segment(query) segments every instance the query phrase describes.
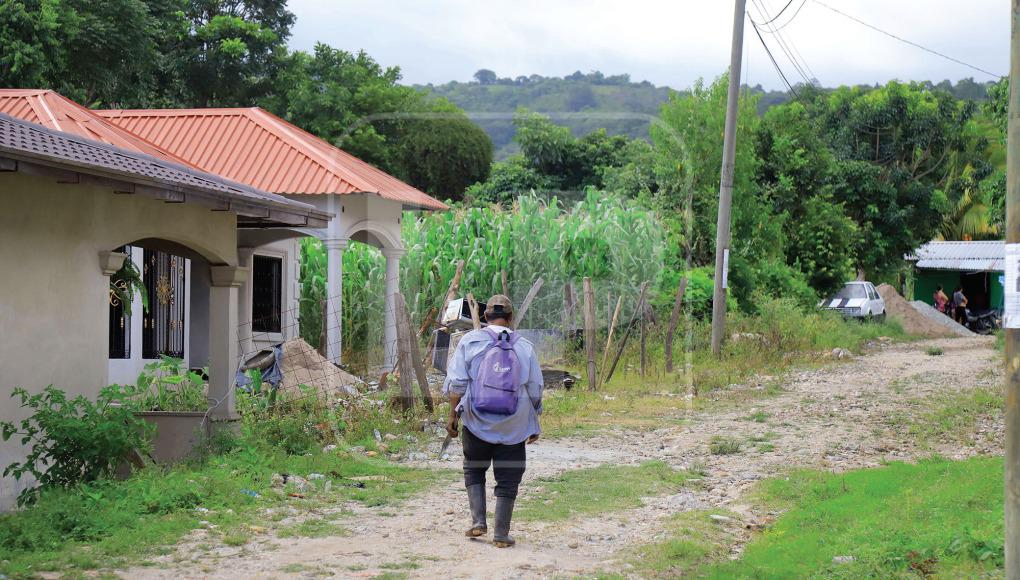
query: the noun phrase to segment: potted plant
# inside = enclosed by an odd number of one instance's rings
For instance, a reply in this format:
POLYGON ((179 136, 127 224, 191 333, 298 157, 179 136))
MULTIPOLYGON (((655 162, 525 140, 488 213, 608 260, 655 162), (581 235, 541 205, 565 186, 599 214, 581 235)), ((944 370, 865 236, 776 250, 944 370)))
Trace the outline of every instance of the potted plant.
POLYGON ((135 415, 155 427, 155 434, 152 447, 152 458, 160 463, 170 463, 180 461, 191 456, 196 448, 209 438, 211 430, 208 412, 207 385, 201 374, 188 370, 181 359, 163 356, 159 360, 147 364, 138 378, 135 388, 135 415))

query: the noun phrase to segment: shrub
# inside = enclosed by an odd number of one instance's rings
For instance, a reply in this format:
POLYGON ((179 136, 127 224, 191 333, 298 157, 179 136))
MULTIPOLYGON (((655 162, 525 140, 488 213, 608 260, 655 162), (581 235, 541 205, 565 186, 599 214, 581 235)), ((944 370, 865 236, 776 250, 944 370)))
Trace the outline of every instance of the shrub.
POLYGON ((157 411, 180 412, 205 411, 209 406, 206 393, 207 389, 205 382, 200 374, 188 370, 181 359, 161 355, 160 360, 149 363, 145 366, 136 383, 138 394, 134 403, 139 411, 157 411))
POLYGON ((939 356, 944 354, 944 350, 940 347, 936 346, 929 346, 925 348, 925 353, 930 356, 939 356))
POLYGON ((740 452, 742 446, 740 441, 732 437, 718 436, 713 436, 709 442, 709 450, 714 455, 732 455, 740 452))
POLYGON ((17 425, 11 422, 0 422, 3 441, 19 435, 22 445, 31 445, 30 452, 24 461, 10 464, 4 469, 3 476, 13 476, 19 480, 27 473, 38 481, 38 486, 27 489, 19 495, 19 503, 24 504, 34 500, 40 488, 61 487, 67 488, 110 475, 131 450, 148 450, 150 429, 145 422, 133 416, 131 401, 133 392, 120 386, 110 386, 101 390, 95 403, 82 395, 69 400, 65 392, 51 385, 33 396, 21 388, 13 390, 12 397, 20 398, 20 406, 31 410, 32 414, 17 425))

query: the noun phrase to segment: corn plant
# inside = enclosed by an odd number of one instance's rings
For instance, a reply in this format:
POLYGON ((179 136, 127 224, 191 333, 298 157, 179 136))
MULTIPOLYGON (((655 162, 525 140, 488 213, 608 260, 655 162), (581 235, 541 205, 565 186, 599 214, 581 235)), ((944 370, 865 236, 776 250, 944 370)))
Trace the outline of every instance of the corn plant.
MULTIPOLYGON (((466 260, 461 285, 462 293, 472 292, 480 300, 502 291, 501 272, 507 271, 512 299, 519 305, 536 278, 543 277, 546 284, 528 312, 526 326, 538 328, 560 328, 577 323, 563 320, 564 286, 570 282, 581 303, 581 279, 592 277, 597 293, 597 318, 603 326, 612 314, 609 297, 624 296, 623 316, 630 316, 641 282, 655 282, 661 268, 662 229, 654 213, 614 195, 591 191, 581 201, 568 205, 554 197, 546 201, 533 194, 520 197, 509 210, 498 206, 458 208, 449 212, 404 216, 402 236, 407 253, 401 263, 401 289, 416 322, 443 299, 459 259, 466 260)), ((350 244, 343 257, 343 339, 346 352, 381 345, 385 261, 379 252, 362 244, 350 244)), ((303 244, 301 334, 315 346, 321 330, 322 307, 318 301, 325 297, 325 253, 317 240, 306 240, 303 244)), ((579 321, 580 305, 574 311, 579 321)))

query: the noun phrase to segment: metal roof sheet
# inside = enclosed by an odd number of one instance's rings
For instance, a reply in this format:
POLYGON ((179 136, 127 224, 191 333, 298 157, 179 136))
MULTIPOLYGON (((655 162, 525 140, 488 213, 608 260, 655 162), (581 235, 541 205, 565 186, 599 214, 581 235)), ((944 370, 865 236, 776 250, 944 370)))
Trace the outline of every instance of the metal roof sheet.
POLYGON ((111 179, 122 180, 129 183, 157 187, 170 191, 187 195, 194 194, 203 199, 213 199, 230 203, 229 210, 249 217, 256 223, 271 224, 275 221, 273 211, 285 217, 303 218, 312 227, 324 227, 331 217, 328 213, 319 211, 309 204, 301 203, 245 185, 228 181, 222 177, 146 154, 119 148, 109 144, 54 130, 0 113, 0 157, 111 179), (254 213, 241 207, 261 210, 254 213))
POLYGON ((95 113, 127 130, 155 143, 205 170, 269 191, 285 194, 333 194, 370 193, 416 208, 436 210, 449 209, 446 205, 421 191, 280 118, 260 108, 227 108, 218 109, 100 110, 95 113))
POLYGON ((1004 271, 1004 241, 934 241, 924 244, 913 253, 905 256, 908 261, 916 261, 916 268, 974 272, 983 271, 1004 271))
POLYGON ((0 89, 0 113, 5 113, 14 117, 52 129, 112 145, 124 150, 138 152, 190 166, 188 162, 164 149, 114 124, 75 102, 51 90, 37 89, 0 89))

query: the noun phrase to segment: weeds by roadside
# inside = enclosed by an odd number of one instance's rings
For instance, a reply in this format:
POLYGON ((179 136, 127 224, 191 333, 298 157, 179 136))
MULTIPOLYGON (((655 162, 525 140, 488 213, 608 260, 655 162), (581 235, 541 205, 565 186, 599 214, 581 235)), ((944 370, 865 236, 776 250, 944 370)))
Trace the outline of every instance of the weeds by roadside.
POLYGON ((641 498, 669 493, 682 487, 691 476, 689 472, 673 470, 662 462, 654 461, 635 466, 603 466, 566 472, 556 477, 538 480, 532 484, 522 497, 515 517, 524 520, 555 521, 564 520, 577 515, 589 516, 600 513, 642 506, 641 498))

